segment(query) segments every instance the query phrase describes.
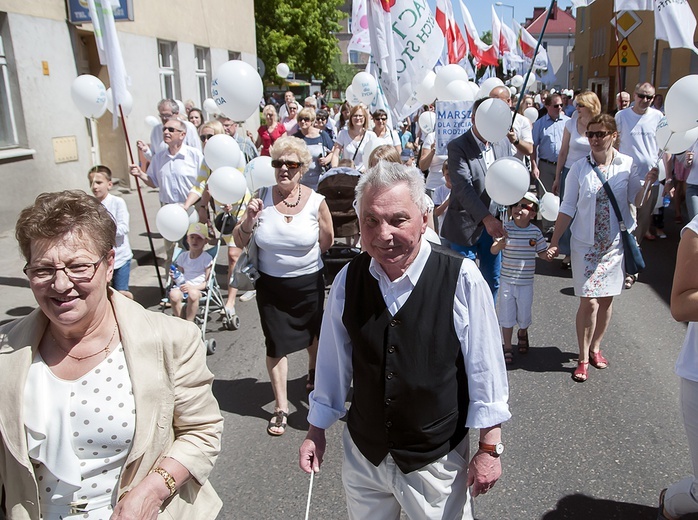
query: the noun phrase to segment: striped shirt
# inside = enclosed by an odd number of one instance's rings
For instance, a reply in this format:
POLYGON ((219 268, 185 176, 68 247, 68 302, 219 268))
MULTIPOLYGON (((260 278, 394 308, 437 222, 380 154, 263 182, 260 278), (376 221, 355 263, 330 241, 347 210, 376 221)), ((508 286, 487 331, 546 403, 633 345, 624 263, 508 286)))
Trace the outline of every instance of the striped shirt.
POLYGON ((501 274, 501 279, 515 285, 532 285, 534 280, 536 256, 547 249, 547 244, 541 230, 533 224, 529 224, 526 228, 519 228, 512 220, 503 225, 507 233, 506 245, 502 253, 501 274))

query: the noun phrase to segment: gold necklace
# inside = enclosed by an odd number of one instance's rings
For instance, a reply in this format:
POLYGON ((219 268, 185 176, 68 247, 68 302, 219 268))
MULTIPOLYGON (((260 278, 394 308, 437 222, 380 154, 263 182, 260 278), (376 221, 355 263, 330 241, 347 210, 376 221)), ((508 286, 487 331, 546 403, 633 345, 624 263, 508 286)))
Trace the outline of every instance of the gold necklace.
POLYGON ((277 191, 279 195, 281 198, 281 202, 286 206, 289 208, 293 208, 297 206, 298 206, 301 201, 301 186, 299 183, 298 188, 298 197, 296 202, 291 204, 289 203, 285 200, 286 198, 279 188, 277 186, 277 191))
POLYGON ((119 324, 115 324, 114 330, 110 339, 105 348, 98 351, 92 354, 83 357, 73 355, 68 351, 63 348, 58 342, 49 327, 49 333, 53 341, 59 349, 65 353, 69 357, 78 361, 91 358, 103 352, 105 353, 105 359, 109 356, 110 350, 109 348, 114 338, 119 324))

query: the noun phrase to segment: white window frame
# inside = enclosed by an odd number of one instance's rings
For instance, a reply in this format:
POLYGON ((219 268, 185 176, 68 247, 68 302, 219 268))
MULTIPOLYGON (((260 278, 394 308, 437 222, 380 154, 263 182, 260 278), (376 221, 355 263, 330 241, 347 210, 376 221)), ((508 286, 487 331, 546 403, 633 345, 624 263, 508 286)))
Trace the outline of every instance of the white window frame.
POLYGON ((198 98, 198 107, 203 107, 204 100, 211 97, 210 89, 211 77, 210 48, 195 46, 194 49, 195 53, 194 74, 197 82, 198 98))
POLYGON ((2 87, 4 90, 0 91, 4 98, 0 100, 0 104, 4 104, 7 109, 7 116, 6 120, 7 126, 3 125, 0 129, 0 149, 15 148, 19 146, 19 137, 14 109, 10 80, 10 73, 5 52, 2 37, 0 33, 0 81, 2 81, 2 87), (7 135, 3 134, 7 131, 7 135))
POLYGON ((161 40, 157 40, 158 48, 158 53, 159 75, 162 98, 178 99, 179 95, 177 87, 178 83, 177 57, 176 54, 176 42, 161 40))

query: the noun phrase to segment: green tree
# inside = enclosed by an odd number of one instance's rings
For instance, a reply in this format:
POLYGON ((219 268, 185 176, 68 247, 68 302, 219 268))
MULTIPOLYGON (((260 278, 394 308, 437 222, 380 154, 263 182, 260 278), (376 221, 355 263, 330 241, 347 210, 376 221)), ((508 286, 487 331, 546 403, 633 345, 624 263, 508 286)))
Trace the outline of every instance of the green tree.
POLYGON ((266 64, 264 79, 278 84, 280 80, 275 71, 276 65, 282 62, 287 63, 292 71, 322 79, 333 76, 334 71, 332 65, 334 57, 339 55, 338 41, 335 35, 341 28, 339 21, 346 15, 336 8, 344 4, 343 0, 254 0, 256 21, 257 52, 259 58, 266 64))
POLYGON ((350 85, 357 72, 357 68, 350 64, 346 63, 342 63, 339 54, 332 59, 332 72, 326 77, 325 86, 330 89, 343 90, 350 85))
POLYGON ((487 30, 482 33, 480 39, 487 45, 491 45, 492 43, 492 32, 491 30, 487 30))

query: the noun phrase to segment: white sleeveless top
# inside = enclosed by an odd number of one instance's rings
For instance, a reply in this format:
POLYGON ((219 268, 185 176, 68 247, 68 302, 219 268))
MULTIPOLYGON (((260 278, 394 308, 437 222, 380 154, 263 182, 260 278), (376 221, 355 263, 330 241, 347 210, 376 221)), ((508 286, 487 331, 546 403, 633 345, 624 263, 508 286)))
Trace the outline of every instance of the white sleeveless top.
POLYGON ((272 189, 267 190, 264 200, 264 208, 258 218, 258 226, 255 232, 254 238, 258 248, 259 270, 267 275, 283 278, 290 278, 314 273, 323 268, 319 243, 319 222, 318 217, 320 205, 325 197, 313 191, 299 214, 293 215, 290 221, 274 206, 272 189))
POLYGON ((72 381, 60 379, 50 370, 38 352, 30 367, 24 391, 24 422, 29 455, 37 479, 42 516, 43 520, 76 519, 109 520, 117 497, 118 481, 135 433, 135 402, 122 345, 120 344, 101 363, 82 377, 72 381), (86 504, 84 512, 70 514, 70 505, 86 504))

